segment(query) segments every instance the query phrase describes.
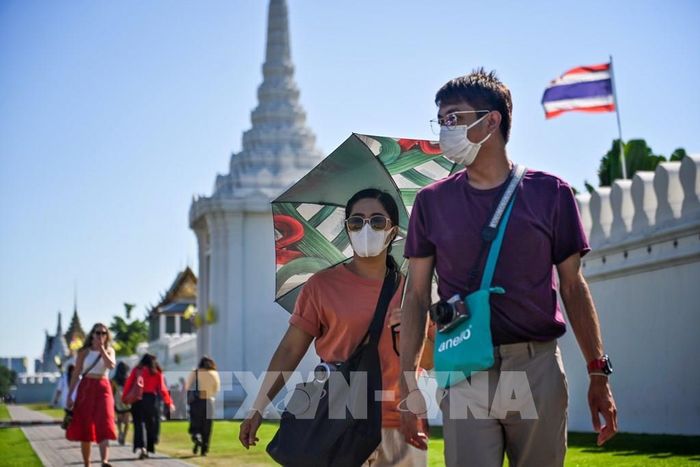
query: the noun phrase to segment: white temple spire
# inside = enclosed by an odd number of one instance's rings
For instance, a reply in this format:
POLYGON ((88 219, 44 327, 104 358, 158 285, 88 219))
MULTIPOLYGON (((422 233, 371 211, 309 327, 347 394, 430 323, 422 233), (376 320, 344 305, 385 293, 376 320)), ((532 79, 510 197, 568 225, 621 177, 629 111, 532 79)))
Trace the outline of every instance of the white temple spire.
POLYGON ((229 174, 217 176, 214 198, 231 198, 266 197, 271 199, 308 172, 323 157, 315 145, 315 136, 306 125, 306 115, 299 102, 299 91, 293 77, 294 67, 291 60, 288 16, 286 0, 271 0, 269 5, 265 62, 262 67, 263 81, 258 89, 258 104, 251 114, 252 127, 243 133, 241 153, 232 155, 229 174))

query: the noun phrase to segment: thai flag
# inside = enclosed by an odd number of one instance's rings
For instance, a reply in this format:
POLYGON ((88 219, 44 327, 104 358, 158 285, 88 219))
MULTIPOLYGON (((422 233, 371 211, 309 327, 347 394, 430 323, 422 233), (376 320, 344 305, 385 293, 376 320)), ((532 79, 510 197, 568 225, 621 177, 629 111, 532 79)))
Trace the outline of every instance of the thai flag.
POLYGON ((568 111, 601 112, 608 112, 615 111, 615 106, 612 80, 611 63, 573 68, 551 82, 550 86, 546 89, 542 98, 542 102, 547 120, 568 111))

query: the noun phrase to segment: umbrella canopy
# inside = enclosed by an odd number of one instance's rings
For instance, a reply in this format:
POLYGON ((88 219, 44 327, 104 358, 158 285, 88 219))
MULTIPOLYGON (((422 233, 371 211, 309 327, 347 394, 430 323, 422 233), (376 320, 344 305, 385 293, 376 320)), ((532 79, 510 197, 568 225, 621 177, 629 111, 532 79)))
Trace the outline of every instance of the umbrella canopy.
POLYGON ((393 243, 391 253, 399 265, 403 264, 403 241, 407 232, 410 210, 419 189, 454 172, 459 167, 442 156, 437 143, 421 140, 353 134, 335 150, 300 180, 272 202, 273 219, 275 232, 276 268, 276 302, 292 313, 296 298, 305 281, 314 273, 349 260, 353 253, 344 225, 345 205, 352 195, 363 189, 376 188, 387 192, 393 196, 399 207, 399 233, 393 243))

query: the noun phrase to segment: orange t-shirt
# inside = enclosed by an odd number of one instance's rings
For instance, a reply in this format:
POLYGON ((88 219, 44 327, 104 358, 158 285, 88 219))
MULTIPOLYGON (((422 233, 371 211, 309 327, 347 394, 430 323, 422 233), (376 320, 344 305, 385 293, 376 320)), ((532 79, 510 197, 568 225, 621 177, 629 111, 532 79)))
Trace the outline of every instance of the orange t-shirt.
MULTIPOLYGON (((383 280, 362 278, 342 264, 314 274, 306 283, 297 298, 294 311, 289 323, 315 337, 314 341, 316 352, 321 359, 328 362, 344 362, 358 346, 368 329, 374 315, 383 280)), ((397 407, 399 400, 399 383, 400 367, 399 358, 393 348, 389 320, 391 309, 400 308, 403 278, 389 305, 378 346, 378 350, 382 374, 383 397, 382 406, 382 427, 399 427, 400 417, 397 407)))

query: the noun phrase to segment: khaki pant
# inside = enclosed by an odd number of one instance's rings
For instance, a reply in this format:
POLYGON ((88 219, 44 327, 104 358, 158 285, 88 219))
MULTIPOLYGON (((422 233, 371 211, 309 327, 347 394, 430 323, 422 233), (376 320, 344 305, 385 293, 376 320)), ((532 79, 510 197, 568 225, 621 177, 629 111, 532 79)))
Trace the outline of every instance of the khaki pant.
POLYGON ((495 348, 495 365, 487 371, 474 373, 472 377, 445 390, 439 389, 437 395, 443 415, 446 466, 502 467, 505 452, 512 467, 528 466, 563 466, 566 451, 568 391, 566 379, 559 349, 555 340, 543 343, 533 342, 504 345, 495 348))
POLYGON ((427 465, 427 451, 423 451, 416 448, 407 443, 398 428, 382 428, 382 440, 379 446, 362 466, 363 467, 424 467, 427 465))

